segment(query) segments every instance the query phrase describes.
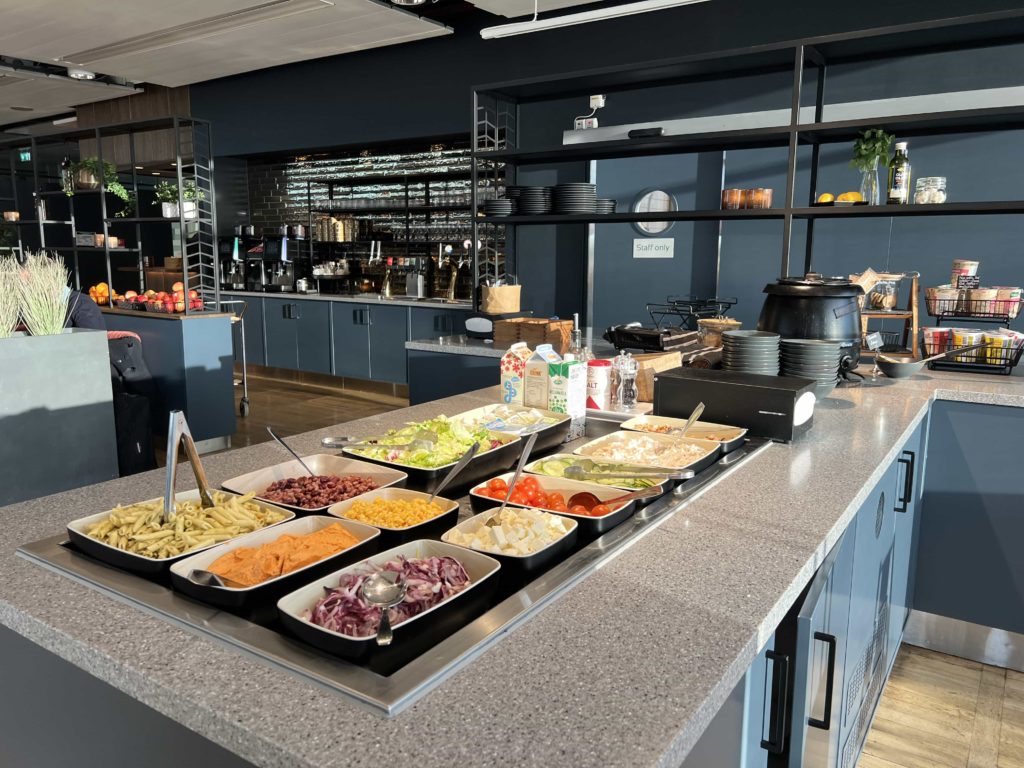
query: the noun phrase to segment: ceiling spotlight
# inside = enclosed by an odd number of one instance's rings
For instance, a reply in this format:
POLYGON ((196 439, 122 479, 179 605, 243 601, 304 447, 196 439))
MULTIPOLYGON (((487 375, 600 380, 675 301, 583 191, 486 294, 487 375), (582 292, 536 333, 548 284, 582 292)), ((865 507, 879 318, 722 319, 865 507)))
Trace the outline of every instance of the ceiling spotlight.
POLYGON ((72 68, 68 67, 67 72, 68 76, 77 80, 93 80, 97 77, 95 73, 81 68, 72 68))

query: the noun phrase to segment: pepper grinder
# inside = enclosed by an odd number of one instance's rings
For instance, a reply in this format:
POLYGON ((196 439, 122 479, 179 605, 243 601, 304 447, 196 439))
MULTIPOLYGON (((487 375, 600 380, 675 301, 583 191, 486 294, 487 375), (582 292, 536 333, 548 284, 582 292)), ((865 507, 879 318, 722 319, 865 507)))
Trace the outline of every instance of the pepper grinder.
POLYGON ((617 375, 617 386, 612 390, 618 394, 618 404, 623 408, 633 408, 637 402, 638 393, 636 385, 636 379, 639 365, 629 352, 619 354, 615 359, 613 367, 617 375))

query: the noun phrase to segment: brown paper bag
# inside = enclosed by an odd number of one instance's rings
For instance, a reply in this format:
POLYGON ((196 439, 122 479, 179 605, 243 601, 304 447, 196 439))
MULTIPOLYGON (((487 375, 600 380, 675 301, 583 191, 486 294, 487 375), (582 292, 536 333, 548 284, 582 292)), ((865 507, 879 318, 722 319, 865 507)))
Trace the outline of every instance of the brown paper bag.
POLYGON ((500 314, 515 313, 520 311, 521 285, 507 285, 505 286, 486 286, 482 288, 481 297, 481 311, 488 314, 500 314))

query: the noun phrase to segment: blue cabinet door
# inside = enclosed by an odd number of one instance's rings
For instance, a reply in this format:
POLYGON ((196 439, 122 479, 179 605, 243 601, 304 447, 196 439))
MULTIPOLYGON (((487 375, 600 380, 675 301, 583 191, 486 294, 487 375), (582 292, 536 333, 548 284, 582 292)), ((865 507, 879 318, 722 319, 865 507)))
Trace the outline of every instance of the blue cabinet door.
POLYGON ((221 297, 223 302, 245 302, 245 307, 234 303, 223 306, 224 311, 237 315, 241 314, 241 323, 232 323, 234 362, 242 364, 242 349, 241 330, 244 325, 246 362, 249 365, 265 365, 263 301, 262 297, 242 296, 222 293, 221 297))
POLYGON ((897 460, 899 467, 897 489, 892 575, 892 597, 890 619, 887 666, 891 667, 897 653, 911 606, 912 586, 912 576, 915 566, 913 559, 916 542, 917 523, 920 511, 918 501, 920 497, 924 470, 924 453, 923 448, 927 419, 914 431, 897 460))
POLYGON ((331 330, 330 303, 325 301, 311 300, 300 300, 292 303, 291 314, 296 326, 299 370, 316 373, 331 374, 331 330))
POLYGON ((789 674, 788 658, 775 655, 775 637, 773 633, 748 669, 743 681, 744 692, 743 736, 741 765, 745 768, 765 768, 769 762, 770 755, 779 753, 785 749, 785 707, 780 686, 786 687, 789 674))
POLYGON ((369 306, 363 304, 334 302, 333 306, 332 319, 334 355, 334 375, 369 380, 370 376, 369 306))
POLYGON ((839 762, 841 706, 849 625, 850 604, 856 531, 848 529, 826 558, 811 584, 797 618, 797 636, 794 657, 794 676, 791 742, 789 749, 789 767, 813 766, 835 768, 839 762))
POLYGON ((461 334, 465 333, 465 319, 466 313, 443 309, 412 307, 410 311, 410 324, 411 332, 410 339, 433 339, 442 336, 461 334))
POLYGON ((856 539, 850 609, 850 618, 843 684, 841 742, 844 746, 839 765, 852 765, 859 751, 869 724, 875 701, 880 694, 888 669, 886 664, 891 606, 891 581, 896 508, 898 463, 894 460, 858 512, 856 522, 856 539))
POLYGON ((370 344, 370 378, 375 381, 403 384, 407 383, 407 365, 405 343, 408 339, 408 309, 403 307, 392 307, 373 306, 370 310, 370 324, 369 328, 370 344))
POLYGON ((267 366, 298 370, 297 327, 296 321, 291 317, 294 302, 277 298, 264 298, 264 322, 266 346, 266 362, 267 366))

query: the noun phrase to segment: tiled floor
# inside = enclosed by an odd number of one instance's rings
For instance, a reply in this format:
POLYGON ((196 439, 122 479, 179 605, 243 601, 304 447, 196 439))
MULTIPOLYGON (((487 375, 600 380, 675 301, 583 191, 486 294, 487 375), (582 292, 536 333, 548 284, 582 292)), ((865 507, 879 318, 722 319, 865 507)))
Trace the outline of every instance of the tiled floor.
MULTIPOLYGON (((250 411, 248 417, 237 417, 237 430, 232 439, 232 447, 236 448, 260 443, 270 439, 265 427, 269 426, 283 437, 386 412, 407 405, 406 401, 370 394, 360 395, 350 392, 274 379, 255 378, 251 376, 249 380, 250 411)), ((236 408, 242 392, 241 387, 236 387, 236 408)))
POLYGON ((885 689, 860 761, 859 768, 1024 768, 1024 674, 981 664, 903 644, 885 689))

